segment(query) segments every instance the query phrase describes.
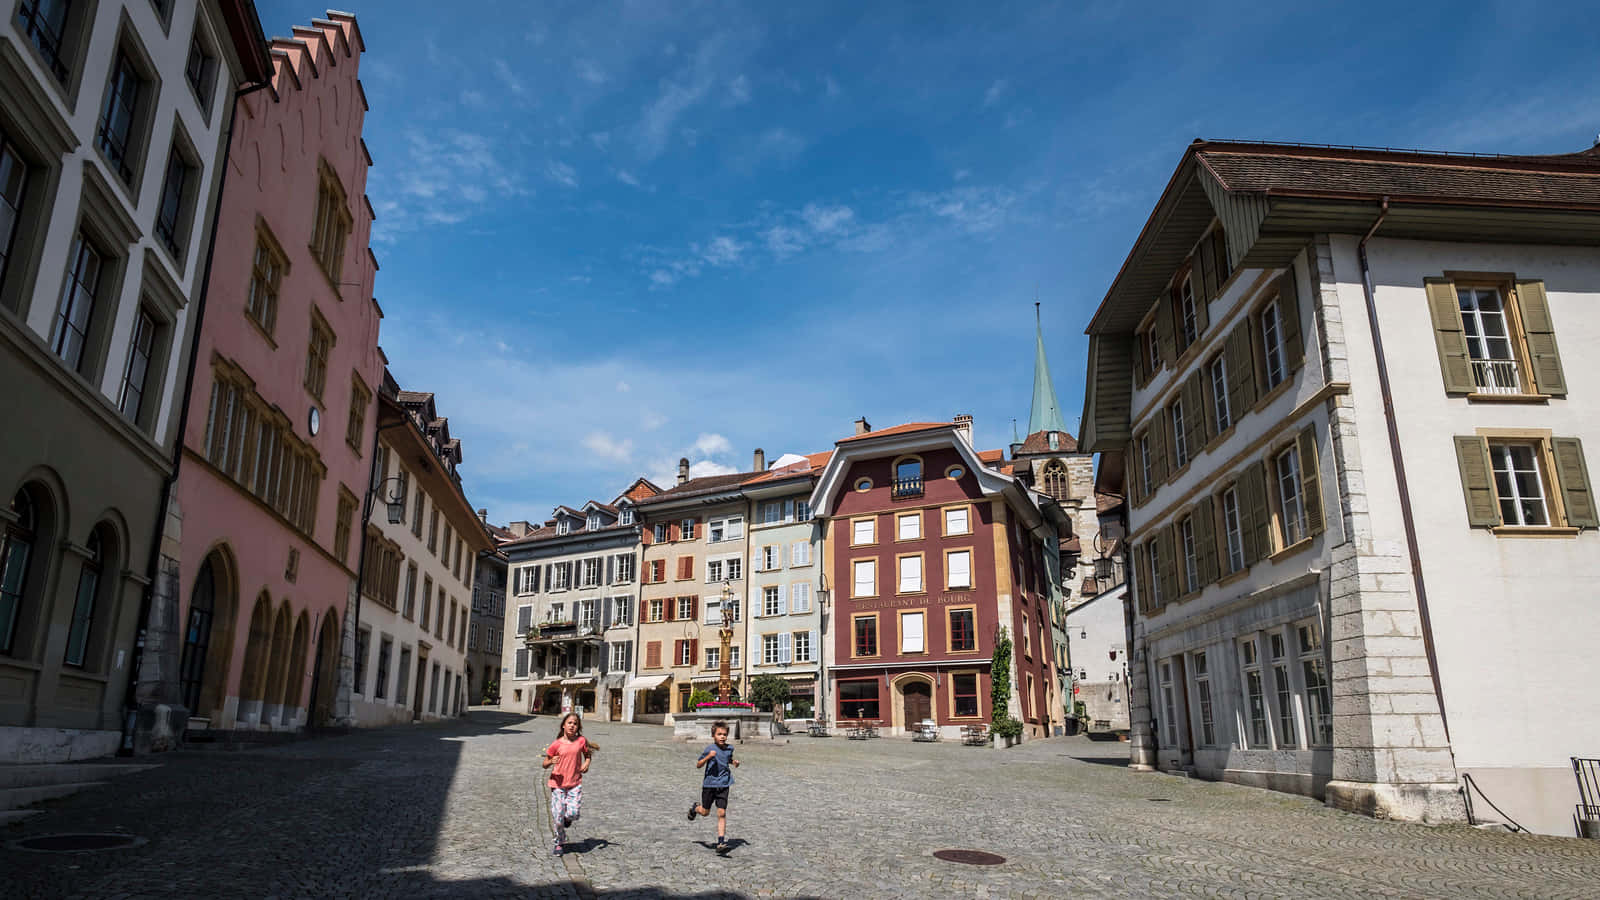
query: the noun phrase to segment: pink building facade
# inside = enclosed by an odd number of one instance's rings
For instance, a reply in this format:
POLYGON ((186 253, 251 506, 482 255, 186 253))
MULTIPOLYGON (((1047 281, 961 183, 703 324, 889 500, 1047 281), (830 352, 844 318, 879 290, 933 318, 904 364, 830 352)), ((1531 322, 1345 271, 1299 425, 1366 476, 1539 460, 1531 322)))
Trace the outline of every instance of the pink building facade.
POLYGON ((175 511, 167 529, 179 566, 175 681, 192 730, 288 730, 349 719, 350 626, 361 543, 361 510, 370 476, 377 392, 385 363, 377 342, 382 313, 371 293, 378 264, 368 248, 373 212, 364 193, 370 160, 361 137, 366 101, 357 73, 364 45, 354 16, 332 12, 270 43, 275 73, 270 87, 239 99, 185 433, 175 511))

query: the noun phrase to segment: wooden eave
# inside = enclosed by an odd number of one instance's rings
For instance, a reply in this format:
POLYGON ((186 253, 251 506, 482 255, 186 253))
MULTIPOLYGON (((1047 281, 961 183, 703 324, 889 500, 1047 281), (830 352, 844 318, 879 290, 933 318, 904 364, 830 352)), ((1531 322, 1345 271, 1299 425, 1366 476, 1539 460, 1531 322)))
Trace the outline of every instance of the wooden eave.
POLYGON ((447 520, 455 531, 466 539, 474 552, 495 549, 495 542, 457 484, 434 453, 428 440, 405 410, 396 401, 379 392, 377 425, 383 432, 383 436, 416 475, 417 488, 425 491, 433 502, 443 509, 447 520))

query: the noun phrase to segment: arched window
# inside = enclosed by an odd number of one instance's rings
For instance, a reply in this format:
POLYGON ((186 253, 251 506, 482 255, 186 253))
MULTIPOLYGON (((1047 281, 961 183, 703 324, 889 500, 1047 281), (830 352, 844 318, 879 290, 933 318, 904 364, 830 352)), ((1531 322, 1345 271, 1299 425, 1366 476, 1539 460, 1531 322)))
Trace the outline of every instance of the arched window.
POLYGON ((5 525, 0 543, 0 654, 11 655, 18 629, 31 554, 36 534, 37 521, 33 503, 25 489, 15 495, 10 505, 13 520, 5 525))
POLYGON ((896 498, 922 495, 923 491, 923 461, 918 457, 910 456, 896 460, 893 467, 893 480, 892 497, 896 498))
POLYGON ((1069 475, 1063 462, 1059 460, 1051 460, 1045 466, 1042 473, 1041 481, 1043 493, 1059 501, 1067 499, 1069 495, 1069 475))
POLYGON ((99 529, 90 534, 87 545, 88 555, 81 566, 63 663, 75 667, 84 667, 104 563, 104 547, 99 529))

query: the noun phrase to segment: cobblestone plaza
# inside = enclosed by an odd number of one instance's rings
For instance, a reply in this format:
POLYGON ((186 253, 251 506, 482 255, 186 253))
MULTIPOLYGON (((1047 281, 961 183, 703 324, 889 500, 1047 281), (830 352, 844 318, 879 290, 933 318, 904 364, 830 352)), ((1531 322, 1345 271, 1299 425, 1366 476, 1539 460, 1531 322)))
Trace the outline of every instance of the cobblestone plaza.
POLYGON ((1304 797, 1124 769, 1125 745, 1049 738, 999 752, 954 744, 806 737, 739 745, 728 832, 734 847, 725 857, 713 852, 714 823, 684 819, 699 790, 693 751, 656 726, 590 724, 585 730, 602 748, 585 783, 584 814, 571 831, 572 853, 554 858, 536 754, 555 731, 555 720, 476 711, 464 722, 358 733, 253 750, 186 751, 157 758, 160 764, 56 802, 3 834, 0 875, 6 897, 785 897, 1079 896, 1591 897, 1600 881, 1600 843, 1381 822, 1330 810, 1304 797), (121 831, 147 840, 129 850, 49 855, 17 849, 10 842, 41 833, 121 831), (1000 866, 970 866, 940 861, 931 854, 943 848, 979 849, 1006 857, 1000 866))

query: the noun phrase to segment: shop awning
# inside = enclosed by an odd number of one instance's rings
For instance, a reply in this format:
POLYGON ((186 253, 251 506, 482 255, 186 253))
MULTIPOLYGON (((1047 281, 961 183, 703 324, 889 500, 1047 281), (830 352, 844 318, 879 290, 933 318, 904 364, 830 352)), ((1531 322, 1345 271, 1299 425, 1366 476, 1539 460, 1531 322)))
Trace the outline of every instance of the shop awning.
POLYGON ((592 684, 596 680, 592 677, 588 677, 586 678, 569 678, 565 679, 560 682, 563 685, 575 685, 592 684))
POLYGON ((631 678, 625 685, 626 690, 650 690, 658 687, 670 680, 672 675, 663 675, 643 676, 631 678))
MULTIPOLYGON (((695 675, 690 680, 695 683, 704 682, 716 682, 720 680, 720 675, 716 673, 695 675)), ((738 684, 741 680, 740 674, 730 674, 729 678, 730 683, 738 684)))

